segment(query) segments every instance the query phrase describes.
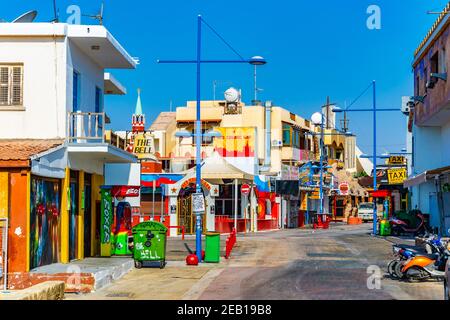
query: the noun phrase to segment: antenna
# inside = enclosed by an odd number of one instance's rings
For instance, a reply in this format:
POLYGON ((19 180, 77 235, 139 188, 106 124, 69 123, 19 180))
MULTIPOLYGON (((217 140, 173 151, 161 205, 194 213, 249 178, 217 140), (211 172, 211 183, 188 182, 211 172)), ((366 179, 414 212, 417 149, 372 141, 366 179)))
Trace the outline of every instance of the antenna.
POLYGON ((54 18, 52 22, 58 23, 59 21, 59 10, 57 8, 56 0, 53 0, 53 6, 54 18))
POLYGON ((91 18, 99 21, 99 25, 103 25, 103 17, 104 7, 104 3, 102 0, 102 2, 99 13, 96 15, 83 15, 83 16, 91 18))

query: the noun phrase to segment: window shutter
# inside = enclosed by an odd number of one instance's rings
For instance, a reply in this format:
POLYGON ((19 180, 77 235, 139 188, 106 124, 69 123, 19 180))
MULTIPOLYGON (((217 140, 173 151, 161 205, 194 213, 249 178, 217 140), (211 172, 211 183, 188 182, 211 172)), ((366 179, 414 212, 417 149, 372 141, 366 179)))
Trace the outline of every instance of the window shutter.
POLYGON ((12 99, 11 104, 14 105, 22 105, 22 82, 23 84, 22 78, 23 74, 22 73, 22 67, 18 66, 20 67, 13 67, 12 78, 12 99))
POLYGON ((0 67, 0 105, 8 105, 9 103, 9 68, 7 67, 0 67))

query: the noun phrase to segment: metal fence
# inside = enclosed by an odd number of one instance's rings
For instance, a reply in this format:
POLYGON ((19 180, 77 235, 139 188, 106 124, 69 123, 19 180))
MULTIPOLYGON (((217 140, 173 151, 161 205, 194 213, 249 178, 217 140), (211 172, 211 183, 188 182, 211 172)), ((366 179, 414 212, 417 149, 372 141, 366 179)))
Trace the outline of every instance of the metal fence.
POLYGON ((8 255, 8 219, 4 218, 0 218, 0 283, 2 286, 2 290, 6 290, 7 289, 8 255))

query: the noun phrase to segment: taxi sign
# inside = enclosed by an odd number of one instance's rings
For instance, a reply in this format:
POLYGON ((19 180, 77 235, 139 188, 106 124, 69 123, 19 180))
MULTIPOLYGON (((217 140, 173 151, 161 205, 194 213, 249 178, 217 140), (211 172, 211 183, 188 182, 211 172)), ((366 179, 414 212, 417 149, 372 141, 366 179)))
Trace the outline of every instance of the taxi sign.
POLYGON ((388 175, 388 183, 391 184, 403 184, 403 183, 407 178, 407 173, 406 168, 397 168, 395 169, 390 169, 387 171, 388 175))
POLYGON ((388 162, 388 164, 392 165, 397 164, 404 164, 405 162, 405 157, 403 156, 390 156, 388 162))

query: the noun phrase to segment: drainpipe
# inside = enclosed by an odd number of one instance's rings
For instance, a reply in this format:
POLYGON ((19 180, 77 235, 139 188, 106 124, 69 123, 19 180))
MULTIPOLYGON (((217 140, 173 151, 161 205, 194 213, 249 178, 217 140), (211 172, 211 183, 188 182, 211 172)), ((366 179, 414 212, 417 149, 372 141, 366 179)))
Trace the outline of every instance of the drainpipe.
POLYGON ((265 145, 266 143, 265 150, 265 155, 264 164, 262 168, 261 167, 261 171, 270 171, 271 163, 271 122, 272 102, 270 101, 266 101, 265 104, 265 128, 266 132, 265 145))

